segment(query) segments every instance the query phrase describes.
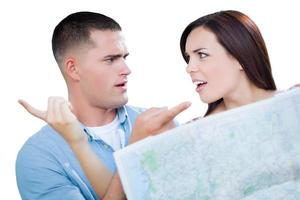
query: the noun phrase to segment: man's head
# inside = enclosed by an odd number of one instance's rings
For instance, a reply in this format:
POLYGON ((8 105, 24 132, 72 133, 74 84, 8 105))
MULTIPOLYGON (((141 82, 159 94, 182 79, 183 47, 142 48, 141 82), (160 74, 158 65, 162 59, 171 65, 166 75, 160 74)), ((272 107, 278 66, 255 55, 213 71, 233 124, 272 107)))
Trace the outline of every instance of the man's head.
POLYGON ((52 41, 52 47, 55 58, 67 83, 70 96, 83 104, 93 107, 108 109, 116 108, 127 103, 127 76, 131 73, 125 62, 128 52, 121 34, 121 27, 116 21, 102 14, 89 12, 77 12, 68 16, 57 25, 54 31, 52 41))
POLYGON ((55 28, 53 33, 52 42, 52 48, 54 56, 59 66, 63 65, 63 59, 68 50, 75 48, 81 45, 92 45, 92 41, 90 39, 90 34, 91 30, 102 30, 121 31, 120 25, 113 19, 99 13, 87 12, 78 12, 69 15, 60 22, 55 28))

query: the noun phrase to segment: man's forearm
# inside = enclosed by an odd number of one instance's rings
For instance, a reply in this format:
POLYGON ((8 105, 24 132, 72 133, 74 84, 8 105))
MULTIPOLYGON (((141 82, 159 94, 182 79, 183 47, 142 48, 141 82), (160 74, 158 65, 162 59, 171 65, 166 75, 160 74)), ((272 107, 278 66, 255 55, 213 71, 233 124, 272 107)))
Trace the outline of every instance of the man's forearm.
POLYGON ((116 172, 113 177, 111 182, 105 195, 103 198, 103 200, 126 200, 126 196, 123 189, 120 178, 118 172, 116 172))
POLYGON ((106 191, 108 191, 109 187, 112 182, 113 175, 104 165, 95 153, 91 148, 87 141, 83 141, 83 142, 70 145, 72 149, 80 163, 81 166, 95 191, 98 196, 98 197, 103 198, 105 195, 106 191))

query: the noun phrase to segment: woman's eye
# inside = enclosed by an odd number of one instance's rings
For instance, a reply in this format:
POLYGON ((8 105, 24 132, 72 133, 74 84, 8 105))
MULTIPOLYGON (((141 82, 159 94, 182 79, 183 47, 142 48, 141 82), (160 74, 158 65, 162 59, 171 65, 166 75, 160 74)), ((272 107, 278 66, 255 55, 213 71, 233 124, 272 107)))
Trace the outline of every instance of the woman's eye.
POLYGON ((207 57, 209 55, 207 54, 202 52, 198 52, 198 54, 201 59, 207 57))

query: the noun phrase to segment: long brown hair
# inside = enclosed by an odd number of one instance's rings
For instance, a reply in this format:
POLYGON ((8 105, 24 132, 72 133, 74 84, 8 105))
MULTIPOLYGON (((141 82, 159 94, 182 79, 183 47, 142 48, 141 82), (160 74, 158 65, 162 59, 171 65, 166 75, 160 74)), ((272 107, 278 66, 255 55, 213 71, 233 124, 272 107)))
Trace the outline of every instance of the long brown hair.
MULTIPOLYGON (((226 50, 226 51, 238 61, 242 67, 246 75, 253 84, 259 88, 270 90, 276 90, 276 86, 272 74, 270 61, 264 40, 256 24, 247 16, 239 11, 228 10, 218 12, 204 16, 192 22, 186 27, 181 36, 180 45, 182 56, 188 64, 188 59, 185 52, 187 38, 191 31, 199 27, 204 27, 214 33, 218 41, 226 50)), ((205 116, 211 113, 223 100, 222 98, 212 103, 209 103, 205 116)))

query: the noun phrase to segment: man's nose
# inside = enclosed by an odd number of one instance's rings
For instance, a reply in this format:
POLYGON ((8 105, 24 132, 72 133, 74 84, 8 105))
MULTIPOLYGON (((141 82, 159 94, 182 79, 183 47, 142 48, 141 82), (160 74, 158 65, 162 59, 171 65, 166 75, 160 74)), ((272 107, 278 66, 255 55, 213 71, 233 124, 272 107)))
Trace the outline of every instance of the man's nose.
POLYGON ((131 70, 130 69, 126 63, 125 61, 122 66, 121 73, 121 75, 127 75, 131 74, 131 70))

